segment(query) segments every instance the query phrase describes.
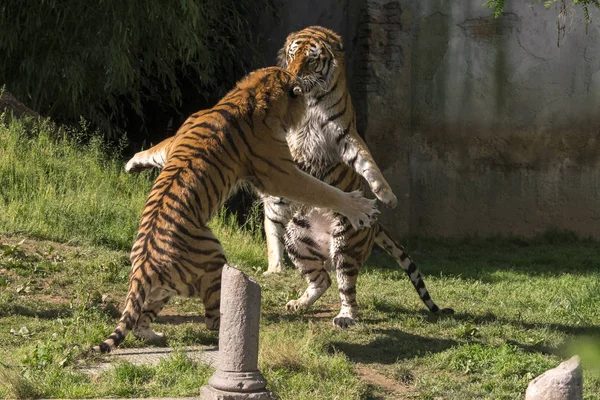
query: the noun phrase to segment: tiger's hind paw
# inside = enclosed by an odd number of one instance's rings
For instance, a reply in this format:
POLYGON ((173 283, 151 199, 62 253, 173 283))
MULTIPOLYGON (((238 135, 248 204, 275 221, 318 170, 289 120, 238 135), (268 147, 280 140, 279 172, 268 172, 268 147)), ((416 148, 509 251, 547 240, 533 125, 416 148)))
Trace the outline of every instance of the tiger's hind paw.
POLYGON ((145 341, 150 342, 162 342, 166 339, 164 333, 159 332, 155 332, 150 328, 149 327, 145 329, 135 330, 134 333, 135 336, 145 341))
POLYGON ((206 318, 205 321, 206 328, 209 330, 218 331, 220 326, 220 319, 219 317, 215 317, 213 318, 206 318))
POLYGON ((337 315, 333 320, 333 325, 339 328, 345 329, 355 325, 356 321, 354 318, 346 316, 341 316, 337 315))
POLYGON ((306 309, 307 307, 299 300, 291 300, 286 304, 286 308, 288 312, 293 312, 302 311, 306 309))
POLYGON ((353 326, 356 322, 356 318, 357 310, 351 307, 343 306, 340 312, 333 320, 333 325, 340 328, 344 329, 353 326))

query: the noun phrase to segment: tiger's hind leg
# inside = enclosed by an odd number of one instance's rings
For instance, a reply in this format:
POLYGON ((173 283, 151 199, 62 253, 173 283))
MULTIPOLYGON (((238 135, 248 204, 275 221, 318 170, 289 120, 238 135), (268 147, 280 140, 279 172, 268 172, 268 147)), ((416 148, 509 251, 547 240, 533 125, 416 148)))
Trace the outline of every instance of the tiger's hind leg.
POLYGON ((284 248, 285 244, 284 239, 286 227, 292 216, 290 203, 281 198, 264 195, 262 197, 264 204, 264 227, 266 238, 268 261, 268 270, 263 274, 276 274, 282 272, 284 248))
POLYGON ((222 261, 217 260, 205 264, 205 273, 200 280, 200 296, 204 304, 205 310, 205 324, 207 329, 212 330, 218 330, 220 325, 220 309, 221 287, 221 273, 225 263, 222 261))
POLYGON ((332 235, 331 247, 332 263, 335 268, 339 294, 341 302, 341 306, 339 314, 333 320, 333 325, 342 328, 347 328, 355 324, 358 311, 358 305, 356 299, 357 293, 356 286, 358 275, 363 263, 370 253, 372 249, 375 233, 373 228, 369 228, 358 231, 354 230, 349 224, 345 218, 338 216, 337 223, 332 235))
POLYGON ((285 307, 290 311, 303 310, 313 305, 331 285, 331 279, 325 267, 325 263, 329 257, 329 247, 330 231, 332 220, 314 208, 307 213, 297 212, 288 225, 285 237, 286 249, 290 258, 308 284, 304 293, 298 299, 289 301, 285 307))
POLYGON ((173 294, 161 289, 155 294, 151 294, 152 300, 147 301, 142 308, 142 314, 133 332, 135 336, 146 341, 161 341, 164 337, 164 333, 156 332, 149 326, 156 318, 165 305, 173 295, 173 294))

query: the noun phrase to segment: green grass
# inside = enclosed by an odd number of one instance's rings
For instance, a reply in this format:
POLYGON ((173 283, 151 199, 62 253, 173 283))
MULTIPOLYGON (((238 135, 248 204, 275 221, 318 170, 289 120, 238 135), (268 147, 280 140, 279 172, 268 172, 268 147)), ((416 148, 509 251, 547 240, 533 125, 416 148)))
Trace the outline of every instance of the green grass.
MULTIPOLYGON (((359 323, 350 330, 335 329, 330 323, 340 307, 336 289, 331 288, 307 314, 287 314, 283 305, 303 291, 305 282, 290 268, 281 276, 261 276, 266 267, 266 252, 254 217, 243 231, 236 227, 232 219, 222 212, 211 226, 222 241, 231 262, 258 280, 263 290, 260 355, 260 367, 273 391, 283 399, 521 399, 530 379, 577 352, 583 358, 585 399, 600 399, 600 243, 556 231, 530 241, 517 238, 467 239, 462 240, 410 238, 404 242, 421 269, 434 300, 442 307, 454 307, 456 315, 441 318, 428 314, 402 271, 387 256, 375 251, 359 277, 358 298, 362 311, 359 323)), ((0 397, 14 398, 71 397, 194 396, 213 371, 186 358, 180 351, 154 368, 124 364, 94 377, 79 370, 83 349, 102 340, 117 325, 117 309, 127 290, 129 266, 128 253, 152 175, 128 176, 122 172, 122 162, 106 156, 106 148, 97 141, 82 146, 49 123, 3 121, 0 125, 0 308, 0 397)), ((174 299, 167 307, 182 316, 177 324, 159 319, 156 329, 166 333, 168 345, 176 347, 199 344, 214 345, 218 338, 194 317, 202 314, 202 305, 197 299, 174 299)), ((130 336, 122 346, 138 347, 146 345, 130 336)))
POLYGON ((65 242, 108 245, 114 248, 126 249, 137 232, 139 211, 143 206, 150 187, 149 175, 127 175, 122 172, 123 163, 108 155, 110 151, 98 137, 85 131, 74 132, 59 128, 49 121, 24 120, 8 121, 4 115, 0 121, 0 205, 1 209, 0 230, 9 233, 21 233, 34 237, 49 238, 65 242))

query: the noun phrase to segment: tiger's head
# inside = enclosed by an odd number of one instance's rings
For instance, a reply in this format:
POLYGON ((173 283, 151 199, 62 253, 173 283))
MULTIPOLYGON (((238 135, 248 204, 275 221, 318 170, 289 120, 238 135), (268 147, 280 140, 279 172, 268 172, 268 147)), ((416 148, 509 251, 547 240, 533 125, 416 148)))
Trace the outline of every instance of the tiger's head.
POLYGON ((300 80, 303 92, 307 95, 313 95, 330 90, 337 80, 344 67, 344 57, 341 37, 331 30, 318 26, 311 26, 288 35, 285 44, 278 52, 278 65, 294 75, 300 80))

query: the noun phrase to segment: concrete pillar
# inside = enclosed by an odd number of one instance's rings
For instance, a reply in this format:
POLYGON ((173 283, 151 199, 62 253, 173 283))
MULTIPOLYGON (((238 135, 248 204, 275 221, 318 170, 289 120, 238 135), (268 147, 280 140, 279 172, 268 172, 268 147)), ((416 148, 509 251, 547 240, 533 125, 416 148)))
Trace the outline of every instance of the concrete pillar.
POLYGON ((235 400, 250 399, 254 400, 271 399, 271 393, 266 390, 266 381, 258 369, 258 347, 261 295, 260 287, 256 282, 240 271, 226 264, 223 269, 220 310, 219 353, 217 364, 217 369, 209 381, 209 385, 201 387, 200 396, 202 400, 235 400))

